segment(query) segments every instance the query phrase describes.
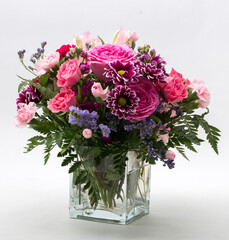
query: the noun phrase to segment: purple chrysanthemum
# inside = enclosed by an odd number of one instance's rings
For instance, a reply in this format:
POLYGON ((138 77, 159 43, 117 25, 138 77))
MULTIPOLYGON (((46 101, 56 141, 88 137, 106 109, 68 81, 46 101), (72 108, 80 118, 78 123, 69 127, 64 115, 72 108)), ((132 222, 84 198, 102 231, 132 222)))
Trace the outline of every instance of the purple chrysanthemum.
POLYGON ((133 81, 137 76, 138 78, 138 74, 134 65, 133 62, 123 63, 122 62, 118 60, 115 60, 110 63, 108 68, 105 68, 105 72, 104 74, 111 82, 112 80, 114 84, 118 85, 122 85, 126 83, 127 82, 133 81))
POLYGON ((144 64, 144 63, 139 61, 139 62, 136 63, 136 67, 138 68, 139 73, 143 75, 147 79, 152 81, 163 82, 167 76, 167 75, 164 71, 164 69, 160 68, 159 68, 155 65, 151 63, 148 63, 144 64))
POLYGON ((129 114, 134 114, 138 106, 138 103, 140 100, 137 96, 135 91, 134 91, 127 86, 125 85, 117 85, 111 92, 107 100, 107 107, 111 109, 112 110, 112 114, 117 116, 121 119, 123 118, 128 120, 129 114))
POLYGON ((141 74, 145 77, 150 80, 159 82, 163 82, 168 75, 166 72, 165 67, 166 62, 159 56, 161 55, 156 55, 156 51, 154 49, 150 51, 150 54, 143 53, 138 57, 140 61, 138 61, 135 65, 139 72, 141 74))
POLYGON ((40 102, 42 96, 40 92, 33 86, 29 85, 26 86, 25 85, 20 93, 19 92, 19 97, 16 99, 17 109, 19 109, 19 103, 23 103, 28 104, 31 102, 35 102, 36 104, 40 102))

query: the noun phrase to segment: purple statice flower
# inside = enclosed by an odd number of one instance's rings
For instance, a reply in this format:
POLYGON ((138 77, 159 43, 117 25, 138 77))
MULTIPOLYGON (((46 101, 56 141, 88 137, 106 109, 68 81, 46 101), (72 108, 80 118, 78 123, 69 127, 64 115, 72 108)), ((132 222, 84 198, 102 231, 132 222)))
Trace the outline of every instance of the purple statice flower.
POLYGON ((117 130, 117 126, 120 122, 120 119, 116 116, 112 114, 109 112, 107 112, 106 115, 106 117, 108 120, 109 121, 108 126, 111 130, 112 131, 117 132, 118 128, 117 130))
POLYGON ((128 120, 129 114, 134 114, 138 106, 138 103, 140 100, 137 96, 135 91, 134 91, 127 86, 126 85, 122 86, 123 85, 118 85, 113 89, 109 95, 108 99, 106 100, 107 102, 107 107, 111 109, 112 110, 112 114, 119 117, 121 119, 123 118, 128 120))
POLYGON ((31 85, 28 85, 23 87, 21 92, 19 93, 19 97, 16 99, 17 109, 19 109, 19 103, 22 103, 29 104, 30 102, 39 103, 41 100, 42 95, 41 94, 35 87, 31 85))
POLYGON ((70 112, 69 116, 69 120, 68 122, 72 125, 77 125, 81 127, 88 128, 95 132, 96 132, 98 128, 97 123, 97 121, 99 117, 97 113, 98 112, 92 111, 91 113, 87 110, 82 110, 77 107, 73 106, 69 107, 70 112))
POLYGON ((24 57, 24 55, 26 51, 25 49, 18 51, 18 55, 20 59, 23 59, 24 57))
POLYGON ((175 163, 174 160, 167 159, 169 160, 164 160, 164 162, 163 166, 168 166, 169 169, 171 169, 175 167, 175 163))
POLYGON ((144 139, 148 136, 153 136, 154 130, 154 129, 157 125, 155 121, 154 120, 150 118, 147 118, 142 121, 143 122, 138 122, 137 124, 133 123, 131 125, 131 123, 124 125, 124 129, 127 131, 132 131, 134 129, 139 129, 140 131, 141 138, 144 139))
POLYGON ((108 126, 103 124, 99 124, 99 128, 101 129, 103 136, 103 137, 107 137, 108 138, 111 132, 111 130, 108 126))
POLYGON ((137 78, 139 74, 137 72, 133 62, 123 63, 119 60, 115 60, 111 62, 110 62, 108 68, 105 68, 105 74, 106 78, 110 79, 107 81, 114 81, 112 82, 116 85, 122 85, 128 82, 133 81, 137 78))

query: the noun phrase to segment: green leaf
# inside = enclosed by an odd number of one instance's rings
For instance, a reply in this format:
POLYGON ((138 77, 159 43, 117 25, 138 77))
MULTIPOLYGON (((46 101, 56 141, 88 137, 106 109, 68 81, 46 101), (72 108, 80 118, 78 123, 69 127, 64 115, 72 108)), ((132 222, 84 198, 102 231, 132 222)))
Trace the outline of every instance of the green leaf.
POLYGON ((180 147, 181 146, 176 146, 176 148, 181 155, 186 159, 189 161, 188 157, 186 156, 184 148, 180 147))
POLYGON ((74 162, 74 160, 76 157, 76 155, 70 155, 66 157, 63 161, 61 165, 61 166, 65 166, 69 165, 73 160, 74 162))
POLYGON ((80 161, 78 161, 74 163, 69 169, 69 173, 72 173, 73 172, 81 166, 82 162, 80 161))
POLYGON ((217 155, 218 153, 218 146, 219 138, 218 138, 220 135, 220 130, 217 128, 213 126, 209 125, 207 121, 199 116, 196 115, 195 117, 198 119, 201 126, 204 130, 207 135, 207 139, 213 149, 216 153, 217 155))
POLYGON ((43 86, 45 86, 49 78, 49 75, 43 75, 39 77, 39 83, 43 86))
POLYGON ((100 40, 102 43, 103 46, 105 43, 101 37, 97 35, 97 36, 100 40))
POLYGON ((59 148, 60 147, 61 148, 62 147, 63 133, 61 132, 56 132, 56 134, 55 132, 53 136, 59 148))

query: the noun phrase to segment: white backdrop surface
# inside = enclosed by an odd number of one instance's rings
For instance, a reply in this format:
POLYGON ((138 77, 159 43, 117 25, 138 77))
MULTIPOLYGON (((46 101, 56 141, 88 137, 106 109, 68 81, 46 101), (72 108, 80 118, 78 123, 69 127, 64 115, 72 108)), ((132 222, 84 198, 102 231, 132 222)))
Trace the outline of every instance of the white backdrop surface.
POLYGON ((111 0, 89 0, 85 1, 71 0, 40 1, 28 0, 0 1, 0 27, 1 31, 0 46, 1 59, 0 70, 1 76, 0 99, 1 104, 0 145, 1 149, 0 162, 0 239, 5 240, 31 240, 112 239, 178 239, 225 240, 229 239, 229 163, 228 155, 229 115, 228 111, 229 93, 228 61, 229 49, 229 1, 217 0, 166 0, 162 1, 148 0, 111 0), (191 80, 204 80, 211 93, 210 113, 208 117, 209 122, 222 130, 222 136, 219 148, 220 156, 216 155, 207 143, 198 148, 199 154, 187 152, 191 162, 186 161, 179 154, 176 159, 176 167, 173 171, 159 165, 152 166, 151 211, 149 215, 125 227, 74 220, 68 219, 68 177, 67 168, 60 168, 60 161, 53 154, 47 166, 43 167, 42 149, 37 149, 28 154, 23 154, 23 148, 28 138, 35 133, 29 129, 16 129, 14 126, 16 111, 17 86, 19 82, 15 74, 29 76, 23 69, 17 58, 17 51, 26 48, 28 59, 43 40, 48 41, 47 52, 54 51, 63 44, 72 43, 74 34, 81 34, 87 30, 102 37, 107 42, 111 41, 114 34, 122 25, 125 30, 137 31, 140 38, 137 45, 148 44, 164 57, 168 64, 167 71, 173 67, 187 78, 191 80))

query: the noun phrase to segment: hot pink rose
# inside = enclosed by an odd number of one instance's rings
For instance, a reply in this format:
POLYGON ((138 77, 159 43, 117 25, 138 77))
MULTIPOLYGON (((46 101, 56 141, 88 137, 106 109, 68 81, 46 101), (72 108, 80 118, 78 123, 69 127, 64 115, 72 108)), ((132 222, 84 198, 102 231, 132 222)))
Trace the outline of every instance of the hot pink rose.
POLYGON ((82 134, 85 138, 89 139, 87 138, 91 138, 92 134, 92 130, 86 128, 86 129, 83 130, 82 134))
POLYGON ((182 101, 183 99, 188 97, 188 93, 187 88, 190 83, 189 80, 185 80, 180 73, 176 72, 173 68, 169 76, 169 77, 166 78, 166 82, 168 83, 162 84, 161 83, 163 93, 165 98, 171 103, 178 102, 182 101))
POLYGON ((91 48, 88 52, 87 60, 92 70, 96 77, 97 77, 101 80, 105 81, 107 79, 104 75, 104 68, 107 68, 109 63, 113 61, 114 60, 118 60, 122 62, 122 63, 126 63, 130 61, 134 60, 136 53, 130 48, 125 44, 104 44, 106 45, 102 45, 91 48))
POLYGON ((59 87, 71 87, 74 85, 80 80, 81 76, 81 72, 79 66, 79 61, 80 60, 74 59, 66 61, 60 66, 60 67, 57 74, 57 80, 58 78, 57 85, 59 87))
POLYGON ((69 108, 71 106, 75 106, 76 104, 76 99, 75 94, 71 89, 67 88, 62 88, 60 91, 60 93, 56 95, 53 99, 49 100, 47 104, 49 109, 54 113, 60 112, 60 111, 64 112, 68 112, 70 111, 69 108))
POLYGON ((91 90, 91 91, 93 95, 93 96, 97 97, 101 97, 101 98, 104 102, 108 97, 108 95, 110 92, 108 88, 108 86, 104 91, 100 83, 96 82, 95 82, 92 87, 91 90))
POLYGON ((174 160, 176 156, 174 152, 170 150, 168 150, 165 155, 166 158, 170 160, 174 160))
POLYGON ((40 61, 35 63, 35 67, 37 71, 37 76, 40 76, 46 73, 52 68, 59 62, 60 56, 59 52, 55 52, 48 55, 48 56, 40 61))
POLYGON ((201 108, 205 108, 209 105, 210 101, 210 93, 206 87, 203 81, 194 80, 191 84, 191 86, 196 92, 199 99, 198 101, 197 101, 199 105, 201 108))
POLYGON ((29 123, 35 116, 35 114, 37 110, 36 104, 34 102, 30 102, 27 106, 27 104, 20 103, 19 106, 19 111, 18 109, 17 114, 16 119, 17 117, 16 127, 26 127, 27 123, 29 123))
POLYGON ((128 118, 140 121, 144 120, 147 117, 154 113, 158 106, 160 101, 160 97, 158 92, 154 86, 150 81, 143 77, 140 77, 138 82, 131 82, 127 84, 127 86, 135 91, 138 98, 140 98, 140 101, 138 102, 138 106, 135 113, 129 114, 128 118))

